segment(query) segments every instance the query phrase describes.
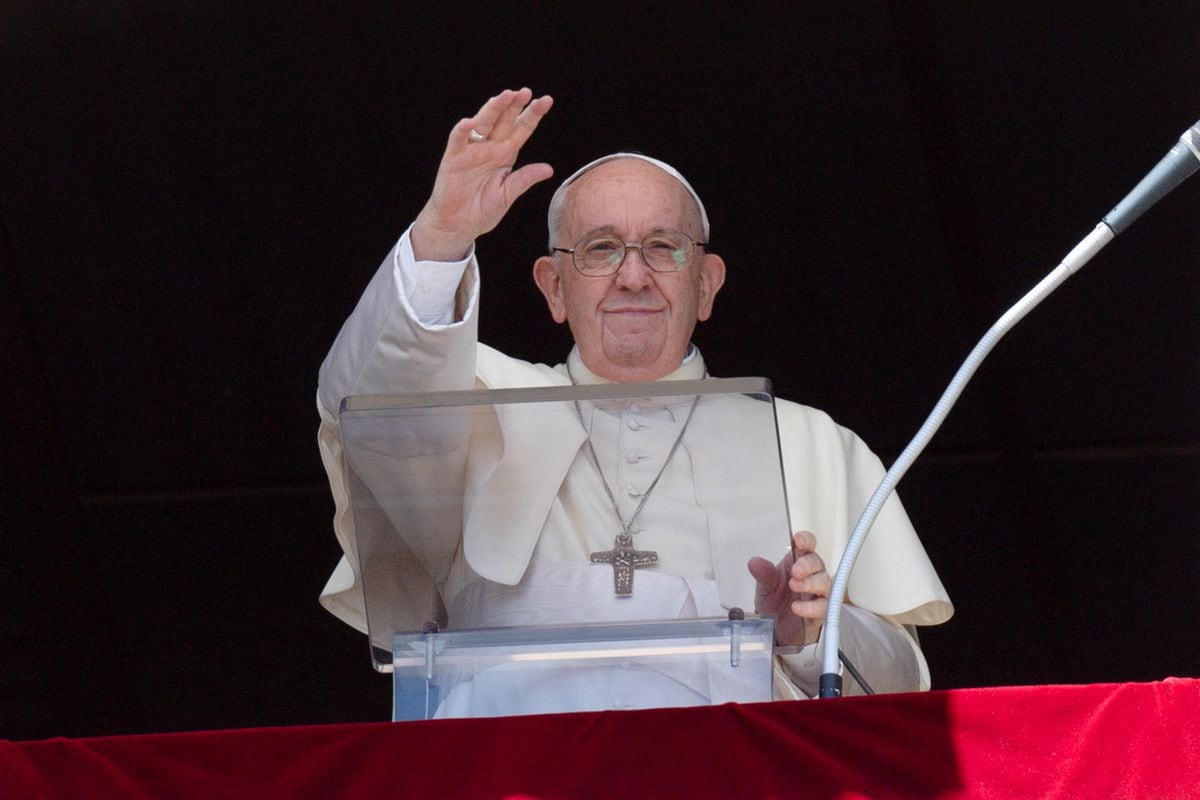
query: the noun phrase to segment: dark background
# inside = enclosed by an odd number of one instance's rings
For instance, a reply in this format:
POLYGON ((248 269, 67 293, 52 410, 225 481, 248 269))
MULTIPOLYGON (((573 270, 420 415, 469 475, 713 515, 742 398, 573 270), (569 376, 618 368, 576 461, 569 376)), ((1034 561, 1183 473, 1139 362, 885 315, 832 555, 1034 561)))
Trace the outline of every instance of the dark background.
MULTIPOLYGON (((316 369, 363 285, 425 199, 448 129, 499 88, 529 85, 558 101, 524 156, 553 163, 561 176, 601 153, 631 147, 675 162, 707 201, 716 249, 731 267, 715 316, 697 335, 714 375, 768 375, 780 395, 826 409, 891 461, 917 429, 962 359, 991 322, 1058 262, 1199 117, 1200 7, 1191 2, 1014 5, 913 2, 697 5, 6 2, 0 15, 0 306, 5 406, 0 517, 0 739, 386 719, 390 684, 371 670, 364 638, 321 611, 315 598, 339 556, 316 440, 316 369)), ((1163 201, 1001 342, 900 492, 958 608, 955 619, 923 637, 937 687, 1144 680, 1200 673, 1200 398, 1199 394, 1200 185, 1188 184, 1163 201)), ((569 343, 535 298, 528 271, 543 245, 549 185, 537 187, 479 247, 485 270, 484 340, 532 360, 560 361, 569 343)))

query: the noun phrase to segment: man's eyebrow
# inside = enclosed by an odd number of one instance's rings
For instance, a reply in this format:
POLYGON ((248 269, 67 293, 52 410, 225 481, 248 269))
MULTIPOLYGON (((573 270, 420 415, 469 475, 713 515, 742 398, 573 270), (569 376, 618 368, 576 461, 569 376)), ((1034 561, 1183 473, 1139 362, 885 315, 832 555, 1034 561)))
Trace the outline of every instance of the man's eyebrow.
MULTIPOLYGON (((615 225, 607 224, 590 229, 583 234, 584 237, 592 237, 600 234, 617 236, 620 239, 622 236, 615 225)), ((649 231, 649 234, 657 234, 676 231, 678 229, 659 225, 649 231)))
POLYGON ((584 237, 589 237, 601 234, 611 234, 616 235, 618 232, 616 227, 610 224, 596 227, 584 232, 584 237))

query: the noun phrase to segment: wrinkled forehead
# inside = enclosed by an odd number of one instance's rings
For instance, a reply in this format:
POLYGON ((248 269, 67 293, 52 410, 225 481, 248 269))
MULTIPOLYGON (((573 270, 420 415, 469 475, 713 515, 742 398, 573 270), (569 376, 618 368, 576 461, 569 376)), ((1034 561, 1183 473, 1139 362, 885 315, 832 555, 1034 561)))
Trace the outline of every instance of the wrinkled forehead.
POLYGON ((710 238, 709 222, 704 206, 697 193, 691 185, 677 169, 663 161, 637 153, 619 152, 604 156, 586 164, 571 175, 559 186, 551 200, 549 208, 548 226, 553 229, 555 223, 554 216, 566 201, 567 190, 583 176, 602 164, 621 159, 633 159, 652 165, 671 177, 681 185, 694 201, 699 212, 702 232, 705 239, 710 238))

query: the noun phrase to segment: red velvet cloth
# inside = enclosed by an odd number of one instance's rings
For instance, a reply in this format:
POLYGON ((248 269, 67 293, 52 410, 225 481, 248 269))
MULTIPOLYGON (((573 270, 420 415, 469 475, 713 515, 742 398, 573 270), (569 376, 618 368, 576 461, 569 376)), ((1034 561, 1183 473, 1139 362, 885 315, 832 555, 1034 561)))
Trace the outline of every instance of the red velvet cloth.
POLYGON ((0 742, 0 797, 140 798, 291 797, 566 798, 570 797, 777 798, 937 797, 942 798, 1200 798, 1200 680, 1170 679, 1157 683, 981 689, 805 702, 488 719, 295 727, 26 742, 0 742))

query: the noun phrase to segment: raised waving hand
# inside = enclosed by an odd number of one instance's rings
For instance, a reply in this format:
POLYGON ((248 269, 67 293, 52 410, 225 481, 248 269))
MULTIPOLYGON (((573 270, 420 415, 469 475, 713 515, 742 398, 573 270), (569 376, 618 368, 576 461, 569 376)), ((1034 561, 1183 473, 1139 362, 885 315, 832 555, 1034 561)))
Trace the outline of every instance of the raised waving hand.
POLYGON ((551 177, 553 170, 547 163, 533 163, 514 169, 520 151, 554 102, 548 94, 534 99, 529 88, 506 90, 489 99, 475 115, 460 120, 451 131, 430 198, 414 223, 411 234, 414 256, 419 260, 451 261, 463 258, 477 237, 493 229, 517 199, 536 183, 551 177))

